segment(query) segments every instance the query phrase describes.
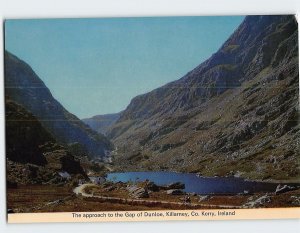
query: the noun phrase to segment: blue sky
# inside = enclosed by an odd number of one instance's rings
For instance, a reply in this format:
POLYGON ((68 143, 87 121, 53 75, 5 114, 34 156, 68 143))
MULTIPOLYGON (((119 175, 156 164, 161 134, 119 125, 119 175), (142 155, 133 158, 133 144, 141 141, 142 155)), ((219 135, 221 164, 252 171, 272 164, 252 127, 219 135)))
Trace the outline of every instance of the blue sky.
POLYGON ((81 118, 90 117, 94 115, 118 112, 126 108, 132 98, 136 96, 150 91, 169 82, 180 78, 212 55, 225 41, 243 20, 243 16, 221 17, 176 17, 120 18, 74 19, 41 19, 7 20, 5 24, 5 48, 12 53, 29 64, 51 91, 53 95, 67 110, 81 118))

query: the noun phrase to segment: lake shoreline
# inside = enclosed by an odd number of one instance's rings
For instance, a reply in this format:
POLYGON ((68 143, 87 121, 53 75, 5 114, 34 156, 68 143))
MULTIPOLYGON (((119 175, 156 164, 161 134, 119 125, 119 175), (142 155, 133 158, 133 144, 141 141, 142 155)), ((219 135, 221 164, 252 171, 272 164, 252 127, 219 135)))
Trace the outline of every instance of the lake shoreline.
POLYGON ((297 179, 286 180, 286 179, 281 180, 269 179, 252 179, 247 177, 243 177, 242 174, 240 177, 230 176, 207 176, 197 175, 200 173, 192 172, 187 172, 169 171, 130 171, 118 170, 114 170, 105 174, 105 176, 106 178, 108 174, 115 173, 119 173, 138 172, 170 172, 180 174, 194 174, 198 176, 198 177, 211 179, 212 178, 234 178, 243 179, 244 181, 255 182, 265 183, 276 184, 292 184, 296 185, 299 184, 300 186, 300 177, 297 181, 297 179))
POLYGON ((120 182, 132 184, 143 181, 147 181, 152 182, 156 185, 162 187, 167 186, 171 184, 178 183, 182 183, 184 187, 182 188, 174 188, 176 189, 180 189, 186 193, 195 193, 201 195, 234 195, 252 193, 272 193, 276 192, 277 188, 283 185, 287 185, 295 188, 300 187, 300 182, 292 182, 288 181, 282 182, 278 182, 274 180, 252 180, 246 179, 242 177, 206 177, 197 175, 197 173, 185 173, 177 172, 159 171, 155 172, 151 171, 144 172, 117 172, 107 173, 106 180, 115 183, 120 182))

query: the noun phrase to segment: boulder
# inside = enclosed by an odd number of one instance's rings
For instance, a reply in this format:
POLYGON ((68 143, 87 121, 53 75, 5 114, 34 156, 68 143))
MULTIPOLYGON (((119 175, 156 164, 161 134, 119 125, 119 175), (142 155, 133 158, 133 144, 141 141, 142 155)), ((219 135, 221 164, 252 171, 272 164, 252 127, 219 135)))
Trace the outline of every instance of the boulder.
POLYGON ((185 184, 180 182, 174 182, 176 183, 172 183, 164 187, 168 190, 173 189, 185 189, 185 184))
POLYGON ((197 196, 197 193, 193 192, 189 193, 187 193, 191 196, 197 196))
POLYGON ((146 187, 149 191, 158 192, 159 190, 159 186, 157 185, 153 182, 149 182, 146 186, 146 187))
POLYGON ((166 193, 169 195, 182 195, 185 193, 180 189, 169 189, 171 190, 167 190, 166 193))
POLYGON ((250 192, 249 190, 244 190, 243 192, 237 193, 237 196, 247 195, 251 193, 250 192))
POLYGON ((108 192, 112 191, 116 189, 116 187, 112 186, 110 186, 104 189, 107 193, 108 192))
POLYGON ((276 194, 278 194, 290 191, 297 189, 296 188, 292 186, 284 185, 279 184, 276 188, 275 193, 276 194))
POLYGON ((60 199, 50 202, 46 203, 46 205, 55 205, 60 204, 64 202, 62 199, 60 199))
POLYGON ((148 190, 147 192, 144 188, 142 188, 135 186, 128 186, 127 189, 132 197, 137 198, 148 198, 149 196, 148 190))
POLYGON ((198 201, 200 202, 208 200, 210 197, 207 195, 203 196, 199 196, 199 200, 198 201))
POLYGON ((11 208, 7 209, 7 214, 9 214, 14 213, 13 209, 9 209, 11 208))
POLYGON ((292 204, 296 206, 300 206, 300 197, 298 196, 291 196, 292 202, 292 204))
POLYGON ((262 196, 253 201, 248 202, 243 205, 244 207, 253 208, 261 207, 265 207, 266 204, 271 202, 271 197, 266 194, 262 196))
POLYGON ((138 189, 131 194, 133 197, 138 198, 147 198, 149 197, 149 193, 143 188, 140 188, 138 189))

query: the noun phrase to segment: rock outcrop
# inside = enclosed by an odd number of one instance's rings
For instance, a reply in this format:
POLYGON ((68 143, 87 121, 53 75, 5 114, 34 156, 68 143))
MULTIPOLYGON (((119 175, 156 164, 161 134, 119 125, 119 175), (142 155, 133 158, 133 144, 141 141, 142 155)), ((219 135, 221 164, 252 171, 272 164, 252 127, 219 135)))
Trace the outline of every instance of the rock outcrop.
POLYGON ((47 183, 54 184, 64 183, 66 181, 59 176, 59 172, 64 171, 68 172, 73 176, 80 175, 85 178, 87 178, 85 172, 81 166, 80 162, 76 160, 64 146, 58 144, 54 138, 42 125, 37 118, 20 105, 7 98, 5 102, 6 116, 6 155, 7 182, 9 187, 14 186, 11 184, 43 184, 47 183))
POLYGON ((21 106, 17 104, 11 100, 7 99, 5 103, 6 109, 6 150, 7 158, 13 161, 23 163, 30 163, 38 165, 45 165, 47 162, 45 157, 43 154, 43 150, 42 146, 47 143, 51 143, 56 142, 52 136, 48 131, 44 129, 40 123, 32 114, 27 111, 21 106))
POLYGON ((299 178, 299 84, 298 61, 298 26, 294 16, 286 15, 282 16, 247 16, 243 22, 214 55, 180 79, 167 84, 148 93, 135 97, 121 115, 118 121, 112 125, 107 135, 112 139, 118 149, 115 155, 114 162, 120 170, 173 170, 181 172, 198 172, 205 176, 227 176, 238 173, 243 177, 254 179, 282 179, 286 180, 299 178))

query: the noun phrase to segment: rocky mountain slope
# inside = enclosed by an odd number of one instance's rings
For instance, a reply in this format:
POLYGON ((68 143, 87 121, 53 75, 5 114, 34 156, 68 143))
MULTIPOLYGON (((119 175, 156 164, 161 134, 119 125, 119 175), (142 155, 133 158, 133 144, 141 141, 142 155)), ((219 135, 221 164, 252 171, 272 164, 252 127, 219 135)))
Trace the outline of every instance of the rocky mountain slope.
POLYGON ((18 183, 18 184, 39 183, 59 183, 63 179, 59 176, 59 172, 67 172, 71 175, 79 175, 84 178, 86 175, 78 160, 76 160, 64 146, 58 144, 52 136, 40 123, 36 118, 24 108, 22 106, 7 98, 5 103, 6 111, 6 135, 7 173, 7 180, 9 184, 18 183))
POLYGON ((44 129, 38 120, 30 113, 26 111, 23 107, 8 99, 6 101, 6 148, 7 158, 13 161, 24 163, 30 163, 40 165, 44 165, 46 162, 43 152, 40 146, 49 143, 54 143, 55 141, 50 133, 44 129))
POLYGON ((91 128, 97 132, 102 134, 105 135, 107 131, 110 127, 112 125, 119 119, 121 113, 116 113, 114 114, 97 115, 90 118, 86 118, 81 120, 91 128))
POLYGON ((104 156, 106 152, 112 149, 112 145, 108 139, 102 135, 95 132, 87 126, 74 115, 68 112, 58 101, 54 99, 52 95, 41 79, 37 76, 28 64, 8 52, 5 52, 5 95, 12 100, 21 105, 28 111, 34 115, 40 122, 52 135, 57 141, 64 144, 77 143, 84 147, 90 157, 99 157, 104 156))
POLYGON ((206 176, 240 176, 253 179, 283 179, 288 180, 299 179, 299 85, 298 62, 298 26, 294 16, 248 16, 218 51, 207 60, 178 80, 145 94, 135 97, 121 115, 119 120, 110 128, 108 135, 113 141, 117 147, 113 161, 119 170, 168 170, 196 172, 206 176))

